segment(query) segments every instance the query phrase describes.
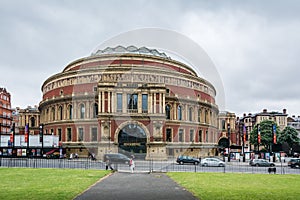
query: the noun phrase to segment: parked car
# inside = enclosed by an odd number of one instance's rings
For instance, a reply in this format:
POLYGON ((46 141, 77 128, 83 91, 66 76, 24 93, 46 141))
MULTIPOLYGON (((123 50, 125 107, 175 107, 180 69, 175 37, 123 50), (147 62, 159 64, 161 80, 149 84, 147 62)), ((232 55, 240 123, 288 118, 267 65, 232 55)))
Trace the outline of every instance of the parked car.
POLYGON ((109 154, 104 154, 104 158, 103 161, 105 162, 109 161, 111 163, 125 164, 129 164, 130 159, 125 155, 120 153, 107 153, 109 154))
POLYGON ((178 155, 176 162, 179 164, 183 165, 184 163, 188 163, 192 164, 197 165, 200 163, 200 160, 196 158, 190 156, 186 156, 183 155, 179 156, 178 155))
POLYGON ((49 158, 47 159, 54 158, 60 158, 60 154, 59 149, 54 149, 52 150, 51 150, 44 154, 43 155, 44 158, 49 158))
POLYGON ((262 166, 273 167, 276 165, 272 162, 270 162, 264 159, 252 159, 251 161, 250 159, 249 165, 254 166, 262 166))
POLYGON ((293 158, 288 162, 288 166, 290 166, 292 168, 300 168, 300 159, 298 158, 293 158))
POLYGON ((204 167, 211 166, 219 167, 223 167, 225 166, 225 162, 217 158, 205 158, 201 160, 201 166, 206 166, 204 167))

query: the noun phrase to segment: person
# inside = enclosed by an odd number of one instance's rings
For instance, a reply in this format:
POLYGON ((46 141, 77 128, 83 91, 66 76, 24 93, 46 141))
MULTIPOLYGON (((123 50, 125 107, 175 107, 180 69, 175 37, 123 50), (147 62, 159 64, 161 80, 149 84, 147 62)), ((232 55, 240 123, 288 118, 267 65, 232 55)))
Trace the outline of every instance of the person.
POLYGON ((129 162, 129 166, 131 171, 131 173, 133 173, 135 166, 135 164, 133 158, 131 158, 129 162))
POLYGON ((91 156, 91 160, 96 160, 95 153, 92 153, 91 156))
POLYGON ((105 162, 106 164, 106 169, 107 171, 109 167, 111 169, 109 170, 114 170, 112 166, 111 167, 111 163, 108 157, 107 157, 105 162))

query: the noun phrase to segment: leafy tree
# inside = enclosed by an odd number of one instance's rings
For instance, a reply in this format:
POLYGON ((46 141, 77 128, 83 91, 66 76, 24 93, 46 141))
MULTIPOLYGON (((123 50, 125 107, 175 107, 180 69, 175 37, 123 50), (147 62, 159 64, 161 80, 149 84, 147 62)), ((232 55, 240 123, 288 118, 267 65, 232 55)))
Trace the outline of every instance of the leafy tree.
MULTIPOLYGON (((263 121, 258 124, 260 128, 260 134, 261 140, 260 145, 262 145, 265 149, 269 149, 270 151, 270 144, 274 143, 273 142, 273 124, 275 123, 276 129, 276 135, 280 134, 279 133, 278 127, 276 123, 273 121, 269 120, 264 120, 266 121, 263 121)), ((256 125, 253 129, 250 134, 250 143, 256 146, 258 145, 258 126, 256 125)))
POLYGON ((287 126, 287 127, 284 128, 282 132, 278 135, 278 143, 282 144, 286 142, 289 146, 290 147, 291 147, 295 144, 298 144, 300 141, 299 137, 298 139, 298 134, 297 130, 292 127, 287 126))

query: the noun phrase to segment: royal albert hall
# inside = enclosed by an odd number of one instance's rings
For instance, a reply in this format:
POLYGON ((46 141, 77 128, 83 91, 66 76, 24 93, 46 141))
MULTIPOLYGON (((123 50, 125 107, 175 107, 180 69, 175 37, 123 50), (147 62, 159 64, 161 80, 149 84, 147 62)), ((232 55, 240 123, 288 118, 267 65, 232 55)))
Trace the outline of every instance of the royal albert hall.
POLYGON ((163 160, 183 154, 199 157, 217 154, 218 135, 217 118, 219 111, 215 101, 216 91, 213 85, 201 77, 189 66, 173 59, 162 52, 144 47, 138 48, 134 46, 125 47, 118 46, 114 48, 109 47, 103 50, 98 50, 90 56, 76 60, 66 66, 63 71, 52 76, 45 81, 42 86, 43 98, 39 105, 41 116, 41 122, 44 127, 44 134, 51 134, 58 135, 61 145, 70 153, 77 153, 81 156, 87 156, 91 153, 95 154, 98 159, 102 159, 106 152, 121 153, 152 160, 163 160))

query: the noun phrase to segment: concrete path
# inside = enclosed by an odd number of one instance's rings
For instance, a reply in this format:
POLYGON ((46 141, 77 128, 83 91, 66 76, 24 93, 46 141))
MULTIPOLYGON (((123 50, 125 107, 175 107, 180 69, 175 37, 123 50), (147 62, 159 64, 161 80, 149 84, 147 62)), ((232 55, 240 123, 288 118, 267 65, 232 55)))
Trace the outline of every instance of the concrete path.
POLYGON ((82 194, 76 197, 75 200, 128 200, 178 200, 176 199, 185 200, 197 200, 194 196, 176 183, 163 173, 122 173, 116 172, 100 181, 93 186, 82 194))

